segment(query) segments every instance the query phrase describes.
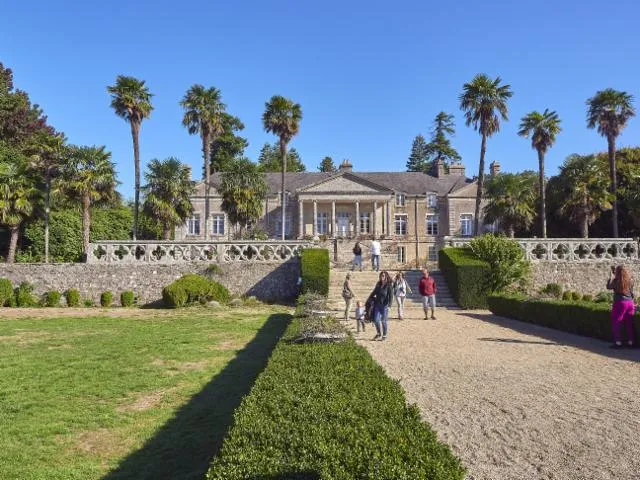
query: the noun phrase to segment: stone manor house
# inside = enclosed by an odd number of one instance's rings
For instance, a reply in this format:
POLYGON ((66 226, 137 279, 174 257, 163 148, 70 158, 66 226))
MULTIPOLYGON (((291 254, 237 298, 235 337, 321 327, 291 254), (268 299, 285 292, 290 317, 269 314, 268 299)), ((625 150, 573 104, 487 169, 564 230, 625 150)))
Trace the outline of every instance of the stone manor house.
MULTIPOLYGON (((383 256, 397 265, 414 263, 417 259, 423 263, 435 261, 445 236, 472 236, 477 182, 467 178, 463 164, 451 164, 447 173, 443 164, 437 164, 433 175, 416 172, 355 172, 348 161, 344 161, 337 172, 330 173, 314 172, 286 173, 286 213, 285 231, 288 239, 319 239, 334 250, 336 260, 350 261, 354 239, 361 239, 365 245, 375 236, 383 245, 383 256)), ((279 238, 281 230, 281 173, 265 173, 269 190, 264 202, 264 210, 258 225, 273 238, 279 238)), ((220 181, 220 174, 214 173, 211 178, 209 235, 205 239, 221 241, 233 240, 233 232, 221 207, 222 198, 217 191, 220 181)), ((205 202, 203 182, 198 182, 192 201, 196 213, 182 227, 176 230, 176 241, 205 241, 204 222, 205 202)), ((499 172, 497 161, 491 164, 491 174, 499 172)))

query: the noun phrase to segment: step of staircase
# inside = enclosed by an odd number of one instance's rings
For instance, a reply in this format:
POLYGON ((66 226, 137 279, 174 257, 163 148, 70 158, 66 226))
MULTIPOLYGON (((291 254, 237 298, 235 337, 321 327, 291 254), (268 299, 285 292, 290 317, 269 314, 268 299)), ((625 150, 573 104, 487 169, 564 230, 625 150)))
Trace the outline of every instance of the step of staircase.
MULTIPOLYGON (((347 273, 351 273, 351 280, 352 290, 355 295, 352 308, 355 308, 355 301, 359 300, 365 302, 375 286, 379 278, 379 273, 371 270, 359 271, 352 271, 344 268, 340 269, 331 269, 329 285, 328 308, 336 312, 344 310, 345 305, 342 295, 343 284, 347 273)), ((420 316, 422 309, 422 297, 419 293, 418 286, 422 273, 418 270, 404 270, 405 277, 412 291, 407 293, 405 300, 405 312, 407 316, 420 316)), ((441 273, 436 270, 429 273, 435 279, 438 291, 436 298, 438 308, 459 308, 451 295, 441 273)), ((393 309, 397 308, 394 300, 393 309)), ((397 272, 389 272, 393 275, 397 272)))

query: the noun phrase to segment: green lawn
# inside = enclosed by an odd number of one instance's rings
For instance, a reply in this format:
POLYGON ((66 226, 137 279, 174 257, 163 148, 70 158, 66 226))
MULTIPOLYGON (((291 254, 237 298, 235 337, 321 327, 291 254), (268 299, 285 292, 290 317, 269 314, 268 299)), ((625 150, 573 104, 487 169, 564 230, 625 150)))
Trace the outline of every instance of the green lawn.
POLYGON ((10 311, 3 309, 0 327, 0 479, 40 479, 202 479, 212 456, 219 448, 231 424, 233 412, 264 367, 274 346, 291 318, 281 308, 260 306, 261 310, 237 309, 211 312, 196 308, 160 316, 150 310, 146 316, 137 311, 129 317, 88 316, 84 318, 6 319, 10 311))

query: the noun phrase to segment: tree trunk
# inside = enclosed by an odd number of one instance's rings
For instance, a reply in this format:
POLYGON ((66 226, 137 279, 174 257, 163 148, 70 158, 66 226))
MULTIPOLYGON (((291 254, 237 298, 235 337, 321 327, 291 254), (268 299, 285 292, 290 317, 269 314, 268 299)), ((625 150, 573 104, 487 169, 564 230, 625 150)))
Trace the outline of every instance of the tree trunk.
POLYGON ((131 123, 131 129, 133 141, 135 176, 135 186, 134 209, 134 219, 132 237, 133 235, 133 240, 137 240, 137 236, 139 213, 140 180, 140 167, 139 144, 139 132, 140 126, 137 122, 133 121, 131 123))
POLYGON ((47 173, 45 181, 46 182, 45 191, 45 200, 44 223, 44 246, 45 250, 44 254, 45 258, 45 263, 49 263, 49 237, 50 203, 51 179, 49 174, 47 173))
POLYGON ((588 203, 587 196, 588 194, 585 190, 583 200, 583 219, 581 227, 582 233, 582 238, 588 238, 589 230, 589 218, 588 203))
POLYGON ((205 177, 204 181, 205 187, 205 207, 204 230, 204 240, 208 240, 209 232, 208 227, 209 223, 210 209, 209 199, 210 193, 210 135, 208 132, 204 132, 202 136, 203 145, 204 167, 205 177))
POLYGON ((10 233, 10 238, 8 254, 6 262, 11 264, 15 262, 15 258, 17 249, 17 245, 19 234, 19 225, 13 225, 9 227, 10 233))
POLYGON ((513 226, 511 224, 508 229, 508 235, 511 239, 515 238, 515 230, 513 226))
POLYGON ((88 194, 85 194, 82 199, 82 238, 83 246, 82 261, 86 262, 88 260, 90 236, 90 199, 88 194))
POLYGON ((166 223, 164 224, 163 233, 163 239, 167 241, 169 241, 171 237, 171 226, 170 228, 169 224, 166 223))
POLYGON ((608 152, 610 172, 610 177, 611 183, 610 190, 613 196, 612 205, 612 218, 613 226, 612 233, 614 238, 619 238, 618 223, 618 213, 617 190, 617 179, 615 149, 615 137, 611 135, 608 138, 608 152))
POLYGON ((281 186, 281 210, 282 220, 281 239, 285 241, 286 225, 286 220, 285 207, 286 201, 285 174, 287 166, 287 144, 281 136, 280 141, 280 150, 282 161, 281 186))
POLYGON ((485 134, 482 134, 482 139, 480 156, 479 167, 478 181, 477 186, 478 186, 476 198, 475 212, 474 225, 474 230, 473 235, 477 235, 480 231, 480 217, 481 201, 483 196, 484 184, 484 179, 486 143, 487 138, 485 134))
POLYGON ((544 153, 540 150, 538 150, 539 170, 539 186, 540 208, 539 214, 540 216, 540 220, 541 238, 547 238, 546 223, 546 202, 545 179, 545 170, 544 153))

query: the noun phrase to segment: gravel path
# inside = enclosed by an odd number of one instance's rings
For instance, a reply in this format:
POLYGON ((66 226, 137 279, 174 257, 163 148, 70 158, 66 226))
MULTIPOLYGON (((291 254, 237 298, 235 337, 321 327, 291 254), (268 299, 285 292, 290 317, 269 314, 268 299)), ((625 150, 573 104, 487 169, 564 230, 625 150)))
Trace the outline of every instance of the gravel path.
POLYGON ((498 317, 486 312, 440 311, 436 321, 410 320, 390 322, 390 338, 385 342, 370 341, 375 331, 370 327, 360 341, 393 378, 398 379, 405 390, 409 401, 418 405, 425 420, 433 426, 441 439, 450 445, 468 468, 468 479, 478 480, 535 479, 579 480, 640 480, 640 350, 611 351, 606 343, 498 317))

